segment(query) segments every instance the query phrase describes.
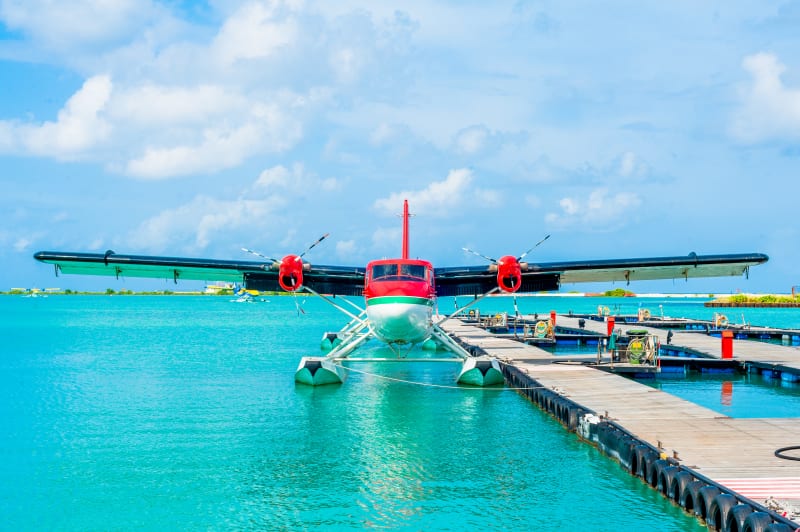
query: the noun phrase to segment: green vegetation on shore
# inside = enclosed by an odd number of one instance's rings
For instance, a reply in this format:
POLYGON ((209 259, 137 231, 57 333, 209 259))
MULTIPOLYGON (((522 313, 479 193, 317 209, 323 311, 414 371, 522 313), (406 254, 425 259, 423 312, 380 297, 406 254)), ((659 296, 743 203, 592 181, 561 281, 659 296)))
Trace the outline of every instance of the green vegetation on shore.
POLYGON ((712 301, 704 303, 708 307, 800 307, 800 295, 793 296, 789 295, 764 294, 762 295, 739 294, 728 296, 721 296, 712 301))
POLYGON ((636 294, 633 292, 620 288, 616 288, 616 289, 605 291, 602 295, 606 297, 634 297, 636 294))

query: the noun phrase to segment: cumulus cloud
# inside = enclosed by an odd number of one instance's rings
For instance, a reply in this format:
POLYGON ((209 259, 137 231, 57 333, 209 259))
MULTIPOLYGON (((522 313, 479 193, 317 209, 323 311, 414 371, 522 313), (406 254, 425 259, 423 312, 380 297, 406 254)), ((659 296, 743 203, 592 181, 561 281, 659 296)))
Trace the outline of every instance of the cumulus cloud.
POLYGON ((15 241, 13 246, 14 250, 18 252, 22 252, 28 250, 32 244, 32 240, 26 237, 20 237, 15 241))
POLYGON ((320 179, 314 173, 308 172, 302 163, 294 163, 290 169, 280 164, 262 171, 253 186, 254 189, 269 192, 279 191, 292 193, 296 195, 305 195, 322 191, 331 192, 340 188, 341 183, 335 178, 320 179))
POLYGON ((473 154, 482 150, 490 134, 488 128, 482 126, 473 126, 463 129, 456 134, 455 141, 455 147, 458 152, 466 154, 473 154))
POLYGON ((168 16, 167 12, 155 3, 147 0, 118 0, 111 2, 104 0, 79 0, 68 2, 54 2, 50 0, 7 0, 0 3, 0 18, 7 27, 26 33, 50 49, 63 53, 80 48, 123 41, 132 37, 146 23, 168 16))
MULTIPOLYGON (((181 5, 147 0, 78 0, 63 5, 47 0, 1 0, 0 22, 15 33, 13 43, 1 48, 16 61, 31 58, 64 66, 86 79, 84 85, 67 98, 58 116, 34 119, 24 116, 0 121, 0 152, 52 158, 98 162, 110 171, 144 179, 163 179, 200 173, 207 174, 238 166, 253 157, 281 153, 294 147, 303 139, 306 122, 314 119, 317 132, 338 119, 329 115, 353 94, 381 94, 383 99, 401 86, 397 59, 406 56, 415 25, 408 16, 392 10, 378 16, 374 10, 344 6, 331 10, 296 0, 251 0, 207 5, 202 23, 186 15, 181 5)), ((389 131, 377 131, 374 141, 379 144, 388 139, 389 131)), ((373 121, 358 126, 368 131, 376 126, 373 121)), ((393 121, 402 129, 404 120, 393 121)))
POLYGON ((257 59, 264 58, 276 53, 280 48, 291 44, 296 40, 298 31, 296 23, 293 19, 276 20, 281 2, 251 2, 244 5, 230 16, 223 25, 212 45, 212 53, 216 54, 222 63, 230 64, 240 60, 257 59))
POLYGON ((740 108, 734 113, 731 129, 732 134, 742 142, 753 143, 771 140, 792 139, 800 139, 800 89, 786 87, 781 78, 786 68, 773 53, 759 53, 745 57, 741 65, 751 75, 751 81, 740 89, 740 108))
MULTIPOLYGON (((277 165, 263 170, 251 184, 242 187, 237 197, 228 199, 200 194, 187 203, 174 208, 166 209, 142 222, 127 238, 126 245, 152 252, 160 252, 174 248, 182 248, 186 252, 200 252, 214 242, 223 241, 237 230, 246 230, 248 234, 270 234, 270 244, 275 245, 276 227, 286 227, 285 218, 281 214, 281 209, 291 200, 325 191, 330 192, 337 190, 340 184, 336 178, 321 178, 310 172, 300 162, 289 166, 277 165), (275 223, 279 217, 282 223, 275 223)), ((284 247, 297 245, 297 228, 289 224, 282 240, 278 244, 284 247)), ((343 250, 347 249, 347 242, 341 244, 343 250)))
POLYGON ((590 231, 610 230, 617 227, 641 205, 641 200, 637 194, 624 192, 610 195, 607 188, 599 188, 590 192, 588 198, 564 197, 558 202, 562 211, 548 213, 545 217, 546 223, 556 228, 569 228, 581 226, 590 231))
POLYGON ((216 120, 232 114, 247 112, 248 101, 245 96, 220 85, 204 84, 193 86, 179 86, 157 85, 151 82, 147 82, 141 85, 133 85, 116 92, 109 106, 109 116, 131 125, 159 127, 175 125, 191 125, 202 124, 212 119, 216 120))
POLYGON ((34 155, 45 155, 67 159, 76 158, 105 141, 111 132, 111 127, 104 117, 104 110, 112 92, 112 82, 108 76, 102 75, 89 78, 75 94, 70 98, 59 112, 56 121, 47 121, 40 124, 23 124, 7 121, 0 122, 0 147, 7 150, 20 149, 34 155))
POLYGON ((211 125, 203 129, 199 137, 188 142, 166 147, 152 146, 146 147, 143 154, 127 163, 125 172, 134 176, 146 178, 163 178, 199 172, 208 173, 235 166, 256 153, 272 153, 286 150, 302 136, 302 128, 299 122, 292 119, 277 105, 256 104, 241 118, 239 124, 229 125, 224 122, 211 125))
POLYGON ((638 179, 646 177, 649 172, 649 166, 644 162, 634 153, 630 151, 626 151, 618 158, 618 175, 625 178, 638 179))
POLYGON ((182 247, 182 243, 190 243, 184 251, 193 252, 204 250, 213 239, 223 239, 228 231, 242 227, 257 229, 266 227, 271 215, 281 203, 276 199, 253 199, 241 198, 233 200, 221 200, 199 194, 191 202, 173 209, 168 209, 146 220, 128 236, 126 243, 135 249, 142 249, 152 252, 162 252, 173 247, 182 247))
POLYGON ((404 199, 408 199, 415 213, 436 216, 447 216, 449 210, 458 208, 464 201, 474 177, 469 169, 458 169, 450 171, 444 181, 433 182, 423 189, 418 191, 405 191, 393 194, 386 198, 377 200, 374 204, 374 208, 384 212, 395 213, 401 208, 404 199))

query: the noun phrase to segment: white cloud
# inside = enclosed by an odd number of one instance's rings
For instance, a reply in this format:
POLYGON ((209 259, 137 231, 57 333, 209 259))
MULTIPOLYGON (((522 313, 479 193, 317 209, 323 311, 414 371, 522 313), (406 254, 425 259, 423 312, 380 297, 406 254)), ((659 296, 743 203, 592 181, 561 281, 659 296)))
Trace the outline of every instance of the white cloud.
POLYGON ((744 57, 742 65, 752 78, 751 82, 740 89, 741 107, 734 113, 731 129, 732 134, 741 141, 751 143, 777 139, 800 139, 800 90, 786 87, 781 78, 786 68, 773 53, 759 53, 744 57))
POLYGON ((622 225, 623 221, 635 216, 641 201, 636 193, 620 193, 610 196, 607 188, 599 188, 592 191, 586 199, 571 197, 562 198, 559 202, 561 213, 548 213, 545 217, 546 223, 556 228, 572 228, 580 226, 591 232, 609 230, 622 225))
POLYGON ((13 149, 16 144, 27 153, 69 159, 78 158, 107 139, 111 131, 111 127, 104 117, 104 110, 112 92, 112 83, 108 76, 101 75, 87 79, 81 88, 70 98, 59 112, 56 121, 49 121, 38 125, 28 124, 20 124, 6 121, 0 122, 0 148, 13 149))
POLYGON ((337 256, 343 259, 350 259, 357 254, 357 248, 356 241, 351 239, 352 240, 338 241, 337 242, 335 247, 337 256))
POLYGON ((200 172, 209 173, 238 165, 248 157, 260 152, 279 152, 287 149, 301 137, 302 133, 301 125, 283 113, 282 109, 275 105, 256 105, 243 122, 233 127, 218 125, 205 128, 202 132, 202 138, 185 144, 167 147, 146 147, 142 156, 128 162, 125 168, 127 174, 138 177, 157 179, 200 172))
POLYGON ((31 239, 24 237, 20 237, 14 242, 13 246, 14 250, 18 252, 22 252, 28 250, 32 243, 31 239))
POLYGON ((374 129, 370 135, 370 143, 376 146, 381 146, 386 144, 390 141, 393 140, 396 135, 396 128, 386 123, 381 123, 374 129))
POLYGON ((220 200, 206 196, 200 195, 189 203, 173 209, 168 209, 146 220, 128 236, 126 244, 136 249, 142 249, 152 252, 160 252, 173 247, 181 247, 182 243, 190 242, 185 251, 201 251, 216 239, 224 239, 229 231, 236 228, 247 227, 255 230, 266 227, 270 217, 281 201, 274 199, 257 200, 242 198, 234 200, 220 200))
POLYGON ((133 86, 116 92, 109 106, 109 115, 115 119, 130 124, 155 128, 174 124, 186 126, 205 123, 210 119, 217 119, 236 113, 246 112, 248 105, 247 99, 239 93, 221 86, 204 84, 192 87, 157 85, 149 83, 137 86, 133 86))
POLYGON ((67 2, 55 2, 51 0, 6 0, 0 4, 0 17, 7 27, 27 33, 51 49, 63 53, 76 49, 129 39, 146 23, 168 15, 165 11, 154 3, 147 0, 78 0, 67 2))
POLYGON ((211 46, 212 52, 225 64, 231 64, 241 60, 263 59, 277 53, 280 49, 293 43, 297 38, 298 29, 295 21, 290 18, 282 21, 276 20, 280 6, 280 2, 249 2, 241 7, 228 18, 220 30, 211 46))
POLYGON ((450 172, 445 180, 430 183, 425 189, 417 191, 405 191, 393 194, 387 198, 376 200, 373 208, 384 212, 395 213, 402 209, 403 199, 408 199, 411 209, 415 213, 433 216, 446 217, 449 211, 458 208, 463 202, 467 194, 469 186, 473 179, 472 172, 467 169, 457 169, 450 172))
POLYGON ((486 207, 500 207, 503 203, 503 196, 498 190, 476 188, 474 192, 474 197, 479 201, 481 206, 486 207))
POLYGON ((486 126, 472 126, 459 131, 456 136, 455 141, 456 150, 461 153, 468 154, 474 154, 482 150, 485 145, 490 133, 486 126))
POLYGON ((305 196, 318 193, 320 191, 331 192, 341 188, 341 183, 335 178, 320 179, 314 174, 307 171, 302 163, 294 163, 290 169, 282 165, 279 165, 263 170, 253 185, 253 190, 271 192, 279 191, 294 196, 305 196))

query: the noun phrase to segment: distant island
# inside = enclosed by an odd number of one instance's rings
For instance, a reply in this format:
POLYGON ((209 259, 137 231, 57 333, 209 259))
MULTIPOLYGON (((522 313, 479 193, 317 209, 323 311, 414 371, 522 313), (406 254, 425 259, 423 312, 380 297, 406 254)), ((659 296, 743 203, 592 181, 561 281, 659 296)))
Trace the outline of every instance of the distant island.
POLYGON ((781 295, 769 294, 763 295, 741 294, 736 294, 729 296, 722 296, 708 302, 703 303, 705 307, 772 307, 783 308, 800 307, 800 295, 781 295))

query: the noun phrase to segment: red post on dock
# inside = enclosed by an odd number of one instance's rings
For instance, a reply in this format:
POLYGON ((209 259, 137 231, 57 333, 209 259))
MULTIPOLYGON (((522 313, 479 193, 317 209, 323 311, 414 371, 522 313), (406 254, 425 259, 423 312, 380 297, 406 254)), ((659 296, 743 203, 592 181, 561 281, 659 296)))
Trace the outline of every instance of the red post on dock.
POLYGON ((733 331, 722 331, 721 352, 721 359, 733 359, 733 331))
POLYGON ((607 336, 611 336, 613 330, 615 325, 615 317, 613 316, 608 316, 607 319, 607 336))
POLYGON ((550 320, 553 327, 555 327, 556 321, 556 312, 555 310, 551 310, 550 313, 550 320))

